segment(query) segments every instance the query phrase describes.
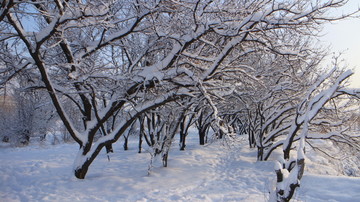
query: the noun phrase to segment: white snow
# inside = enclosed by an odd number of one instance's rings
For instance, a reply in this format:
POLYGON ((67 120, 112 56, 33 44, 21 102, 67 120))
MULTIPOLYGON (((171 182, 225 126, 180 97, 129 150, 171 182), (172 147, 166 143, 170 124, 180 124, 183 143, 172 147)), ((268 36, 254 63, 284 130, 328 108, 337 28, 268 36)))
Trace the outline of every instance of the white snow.
MULTIPOLYGON (((107 161, 107 154, 103 150, 91 167, 85 180, 79 180, 74 177, 72 171, 72 164, 78 150, 77 144, 60 144, 56 145, 42 144, 34 144, 30 146, 21 148, 10 148, 0 144, 0 201, 10 202, 15 201, 268 201, 270 188, 276 179, 273 162, 256 162, 256 149, 248 149, 246 136, 240 137, 236 143, 231 148, 223 146, 218 142, 205 146, 199 146, 196 131, 192 130, 188 138, 186 151, 179 151, 177 144, 173 144, 172 150, 169 155, 169 167, 163 169, 160 159, 154 163, 150 176, 147 175, 150 157, 149 152, 137 153, 137 137, 130 137, 130 151, 123 151, 121 143, 114 145, 115 153, 111 155, 111 162, 107 161)), ((354 178, 341 176, 325 176, 312 174, 305 172, 301 186, 295 194, 294 201, 360 201, 360 178, 354 178)))
POLYGON ((36 42, 40 42, 44 40, 45 38, 50 36, 51 32, 54 31, 55 28, 58 24, 60 17, 61 16, 55 16, 55 18, 44 28, 35 34, 35 36, 36 42))

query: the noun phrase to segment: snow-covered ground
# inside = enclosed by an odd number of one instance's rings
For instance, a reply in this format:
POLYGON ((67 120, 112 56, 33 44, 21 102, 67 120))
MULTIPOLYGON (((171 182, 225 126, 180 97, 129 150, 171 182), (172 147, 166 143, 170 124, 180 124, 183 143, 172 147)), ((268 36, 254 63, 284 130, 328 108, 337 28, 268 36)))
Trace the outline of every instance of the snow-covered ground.
MULTIPOLYGON (((169 167, 163 168, 160 161, 155 161, 149 175, 147 175, 150 157, 149 153, 145 151, 141 154, 137 153, 136 146, 134 138, 129 151, 123 151, 120 144, 115 146, 115 153, 111 155, 110 163, 104 151, 100 154, 91 167, 85 180, 79 180, 74 177, 72 171, 73 160, 78 149, 76 144, 61 144, 55 145, 39 144, 21 148, 0 147, 0 201, 8 202, 13 201, 248 201, 267 201, 269 197, 268 193, 275 178, 272 162, 256 162, 256 151, 248 148, 245 138, 241 138, 233 147, 224 146, 219 142, 204 146, 197 145, 197 136, 189 136, 186 151, 179 151, 176 143, 173 144, 173 149, 169 155, 169 167)), ((305 173, 301 187, 294 197, 294 201, 337 201, 342 202, 349 201, 360 201, 360 178, 318 175, 305 173)))

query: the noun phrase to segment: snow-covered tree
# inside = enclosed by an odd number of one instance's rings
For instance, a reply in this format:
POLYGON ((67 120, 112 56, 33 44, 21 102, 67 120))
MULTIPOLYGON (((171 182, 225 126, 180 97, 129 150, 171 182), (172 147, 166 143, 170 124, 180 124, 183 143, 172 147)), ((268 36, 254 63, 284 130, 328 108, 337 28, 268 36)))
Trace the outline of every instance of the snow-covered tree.
POLYGON ((75 177, 84 179, 89 167, 102 148, 117 141, 136 119, 148 111, 185 96, 198 96, 202 95, 212 114, 214 120, 211 124, 215 132, 220 134, 228 132, 216 101, 219 95, 213 94, 213 87, 219 85, 223 89, 227 87, 225 76, 235 72, 244 76, 249 74, 241 59, 247 55, 264 51, 286 56, 306 54, 307 47, 299 46, 297 41, 287 40, 295 35, 312 36, 323 22, 336 19, 325 15, 329 8, 342 6, 347 0, 331 0, 323 2, 307 0, 287 1, 265 1, 261 0, 251 1, 240 0, 234 1, 213 1, 209 0, 179 1, 165 0, 161 1, 129 0, 107 1, 70 1, 66 0, 36 1, 2 1, 0 13, 1 42, 15 57, 15 72, 28 68, 35 68, 60 118, 70 134, 80 147, 74 165, 75 177), (74 109, 70 112, 82 117, 80 121, 71 119, 64 103, 70 101, 74 109), (103 130, 105 123, 113 119, 116 113, 116 120, 110 131, 103 130))
MULTIPOLYGON (((296 188, 300 186, 300 182, 305 168, 305 143, 306 139, 330 139, 334 136, 336 140, 354 146, 358 151, 360 148, 356 139, 360 138, 358 135, 350 134, 344 131, 336 131, 320 134, 312 133, 310 129, 312 123, 321 112, 326 104, 342 96, 354 96, 358 98, 360 91, 345 88, 343 84, 344 82, 352 73, 351 71, 346 71, 339 75, 336 72, 334 68, 332 71, 319 77, 313 86, 309 88, 305 97, 297 106, 296 115, 292 120, 291 126, 288 128, 284 139, 280 140, 274 144, 275 146, 283 145, 283 156, 276 164, 275 169, 277 177, 277 182, 276 189, 273 194, 277 201, 289 201, 292 197, 296 188), (297 152, 295 158, 291 155, 295 142, 299 142, 296 150, 297 152), (325 85, 330 79, 330 84, 325 85)), ((322 120, 326 122, 326 118, 322 120)))

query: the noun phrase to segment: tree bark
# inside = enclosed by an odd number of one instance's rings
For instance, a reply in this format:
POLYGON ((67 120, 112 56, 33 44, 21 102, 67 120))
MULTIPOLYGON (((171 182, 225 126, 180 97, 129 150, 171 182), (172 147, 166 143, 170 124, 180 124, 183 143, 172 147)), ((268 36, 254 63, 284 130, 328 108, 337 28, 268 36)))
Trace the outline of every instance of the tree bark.
POLYGON ((126 152, 128 149, 128 136, 127 138, 124 134, 124 142, 123 147, 126 152))
POLYGON ((79 179, 84 179, 88 171, 89 167, 94 160, 97 156, 101 150, 106 144, 107 143, 103 143, 103 144, 98 145, 96 149, 92 152, 90 151, 84 151, 85 147, 81 147, 74 163, 74 171, 75 177, 77 177, 79 179), (88 155, 89 153, 90 155, 90 156, 88 155))
POLYGON ((201 145, 205 145, 206 141, 206 133, 207 129, 205 126, 203 129, 202 127, 199 131, 199 144, 201 145))
POLYGON ((187 134, 180 133, 180 150, 183 151, 185 150, 186 144, 185 143, 187 134))

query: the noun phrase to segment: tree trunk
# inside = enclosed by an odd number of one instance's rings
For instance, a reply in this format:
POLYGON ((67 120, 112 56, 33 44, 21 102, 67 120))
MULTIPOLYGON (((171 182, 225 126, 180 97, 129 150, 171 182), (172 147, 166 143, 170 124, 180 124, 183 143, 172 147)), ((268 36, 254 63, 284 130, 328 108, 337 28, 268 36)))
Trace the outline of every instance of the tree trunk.
MULTIPOLYGON (((76 178, 81 179, 85 179, 86 174, 87 174, 89 167, 91 164, 91 162, 95 159, 89 159, 85 161, 86 162, 81 163, 77 161, 74 162, 74 173, 76 178), (78 165, 76 164, 82 164, 80 165, 76 166, 78 165)), ((83 155, 82 157, 84 157, 83 155)), ((78 159, 77 157, 76 159, 78 159)))
POLYGON ((186 144, 185 145, 186 138, 186 134, 180 133, 180 150, 183 151, 185 150, 186 144))
POLYGON ((295 128, 290 135, 289 141, 288 141, 284 143, 286 147, 283 150, 284 159, 287 160, 291 159, 290 158, 290 152, 292 145, 294 139, 297 133, 300 128, 300 126, 303 124, 296 124, 296 127, 295 128))
POLYGON ((282 173, 281 169, 277 169, 275 170, 277 177, 277 183, 276 194, 276 198, 278 202, 289 202, 293 196, 295 192, 296 188, 300 186, 300 181, 302 178, 305 166, 305 162, 304 158, 300 158, 302 159, 297 159, 294 163, 296 168, 298 169, 291 169, 290 171, 288 167, 287 169, 289 173, 293 172, 297 172, 297 176, 296 180, 294 180, 290 178, 284 178, 283 171, 282 173), (278 187, 279 183, 286 183, 288 187, 283 187, 281 188, 285 188, 285 190, 278 187))
POLYGON ((143 135, 141 130, 140 129, 139 138, 138 149, 138 153, 141 153, 142 151, 142 137, 143 135))
POLYGON ((113 153, 114 152, 113 149, 112 144, 108 144, 104 147, 106 147, 106 152, 109 153, 113 153))
POLYGON ((127 138, 124 134, 124 142, 123 147, 126 152, 128 149, 128 136, 127 138))
POLYGON ((96 149, 93 150, 89 148, 89 151, 84 151, 84 148, 86 147, 81 147, 78 153, 74 163, 74 172, 75 176, 79 179, 85 179, 85 177, 88 171, 89 167, 94 160, 100 152, 102 148, 106 145, 110 144, 110 142, 105 142, 98 145, 97 145, 96 149))
POLYGON ((201 145, 205 145, 205 142, 206 130, 200 130, 199 133, 199 144, 201 145))
POLYGON ((163 167, 167 167, 168 165, 168 151, 166 151, 162 156, 163 167))
POLYGON ((258 146, 257 160, 259 161, 263 161, 264 147, 262 146, 258 146))
POLYGON ((256 145, 254 132, 250 129, 249 130, 248 134, 249 144, 250 148, 254 148, 255 146, 256 145))
POLYGON ((75 169, 75 172, 74 170, 76 178, 81 179, 85 179, 85 177, 86 175, 90 164, 84 164, 79 168, 75 169))

